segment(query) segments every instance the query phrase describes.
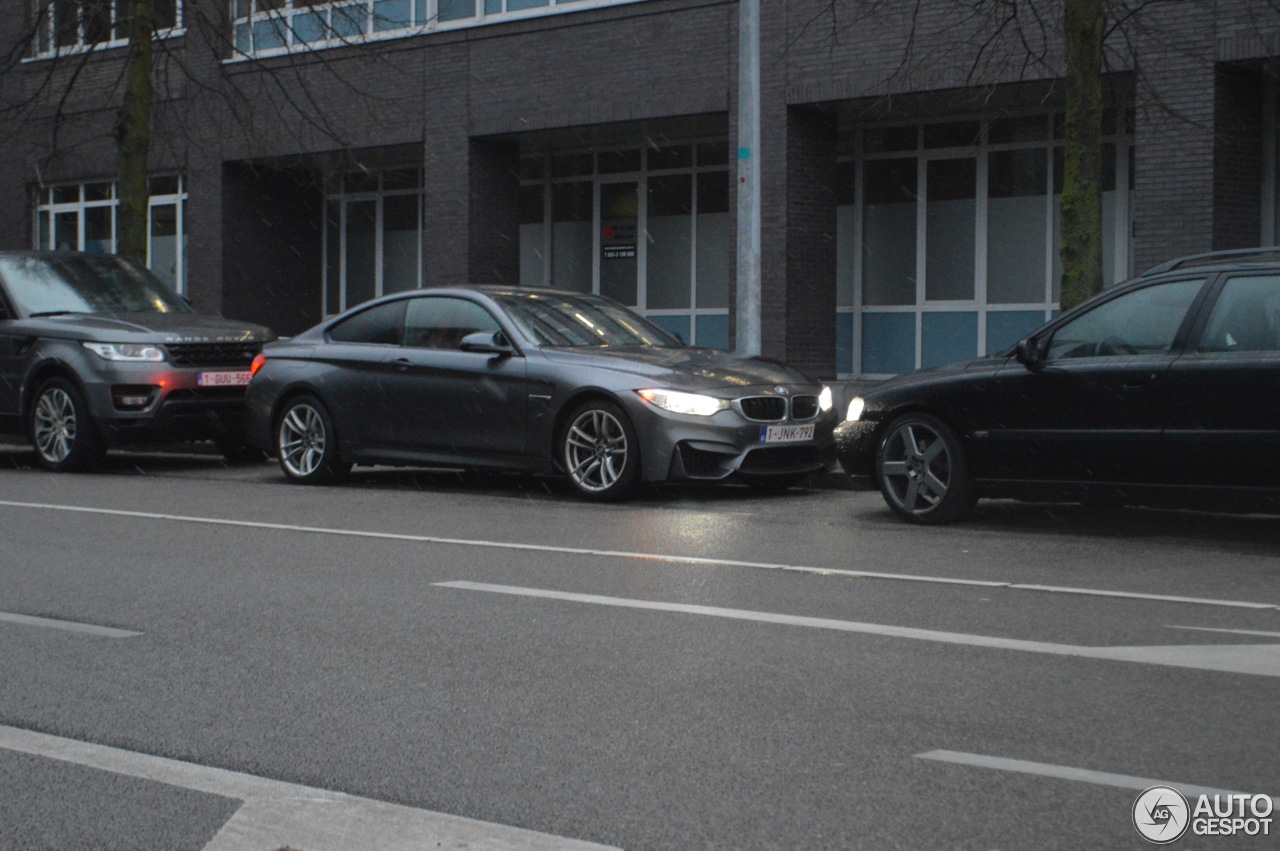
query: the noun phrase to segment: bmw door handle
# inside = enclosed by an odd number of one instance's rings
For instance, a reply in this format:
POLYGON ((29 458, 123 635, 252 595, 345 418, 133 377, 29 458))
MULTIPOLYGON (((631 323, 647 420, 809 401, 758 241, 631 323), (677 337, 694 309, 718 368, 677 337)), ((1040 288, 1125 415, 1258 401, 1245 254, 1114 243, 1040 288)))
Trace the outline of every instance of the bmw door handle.
POLYGON ((1156 379, 1155 373, 1143 376, 1138 376, 1125 379, 1123 386, 1124 389, 1138 389, 1147 386, 1156 379))

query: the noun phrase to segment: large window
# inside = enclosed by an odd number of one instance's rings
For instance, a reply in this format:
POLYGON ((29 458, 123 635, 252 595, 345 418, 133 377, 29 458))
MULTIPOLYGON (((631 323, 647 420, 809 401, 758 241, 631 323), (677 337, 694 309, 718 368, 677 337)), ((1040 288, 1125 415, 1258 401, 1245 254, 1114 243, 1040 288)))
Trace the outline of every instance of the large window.
POLYGON ((605 295, 637 309, 654 323, 693 344, 716 348, 728 348, 729 263, 733 240, 729 203, 728 149, 724 141, 705 141, 652 147, 528 156, 521 161, 522 188, 520 241, 521 284, 605 295))
MULTIPOLYGON (((118 203, 115 184, 109 181, 91 183, 58 185, 42 190, 36 211, 36 243, 38 248, 113 254, 116 250, 118 203)), ((187 280, 185 203, 187 195, 181 176, 161 176, 151 178, 148 223, 148 267, 179 292, 186 292, 187 280)))
MULTIPOLYGON (((1053 315, 1057 305, 1061 274, 1059 227, 1063 163, 1062 116, 1039 114, 987 120, 979 119, 862 128, 855 137, 852 155, 841 163, 838 176, 838 368, 841 375, 876 378, 1005 349, 1053 315)), ((1130 276, 1129 192, 1132 178, 1131 133, 1110 114, 1103 149, 1103 258, 1105 283, 1112 284, 1130 276)))
MULTIPOLYGON (((127 17, 130 6, 129 0, 39 0, 36 4, 36 55, 50 55, 61 51, 122 44, 127 38, 127 17)), ((153 29, 159 34, 182 27, 183 0, 153 0, 153 29)))
POLYGON ((415 167, 344 173, 332 177, 326 203, 325 244, 325 314, 331 315, 378 296, 422 287, 422 188, 421 170, 415 167))
POLYGON ((235 46, 238 54, 249 55, 329 46, 376 37, 396 37, 434 29, 493 23, 516 18, 636 2, 641 0, 231 0, 235 46))

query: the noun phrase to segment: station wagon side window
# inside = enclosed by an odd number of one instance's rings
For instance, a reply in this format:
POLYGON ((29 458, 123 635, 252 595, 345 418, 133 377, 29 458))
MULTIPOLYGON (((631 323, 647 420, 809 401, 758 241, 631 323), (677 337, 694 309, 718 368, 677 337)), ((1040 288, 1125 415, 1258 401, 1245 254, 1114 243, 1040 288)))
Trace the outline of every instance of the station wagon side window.
POLYGON ((1049 343, 1045 359, 1054 360, 1086 357, 1128 356, 1166 353, 1170 351, 1189 308, 1204 284, 1203 278, 1158 284, 1133 291, 1110 300, 1058 328, 1049 343))
POLYGON ((478 304, 465 299, 449 297, 421 297, 410 301, 406 319, 405 345, 424 348, 447 349, 459 349, 462 339, 470 334, 478 332, 496 332, 501 330, 497 321, 485 308, 478 304))
POLYGON ((1272 351, 1280 350, 1280 275, 1235 276, 1226 281, 1209 317, 1199 348, 1203 352, 1272 351))
POLYGON ((403 338, 405 303, 402 299, 377 305, 350 316, 330 328, 328 332, 329 339, 335 342, 399 345, 403 338))

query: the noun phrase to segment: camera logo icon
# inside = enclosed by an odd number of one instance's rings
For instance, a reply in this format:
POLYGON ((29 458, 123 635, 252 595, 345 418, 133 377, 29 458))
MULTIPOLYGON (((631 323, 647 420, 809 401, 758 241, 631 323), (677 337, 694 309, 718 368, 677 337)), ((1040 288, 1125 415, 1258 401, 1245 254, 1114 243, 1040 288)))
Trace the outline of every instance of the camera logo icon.
POLYGON ((1133 808, 1133 824, 1142 837, 1153 844, 1169 844, 1181 838, 1187 830, 1190 822, 1190 809, 1186 798, 1177 790, 1168 786, 1153 786, 1142 792, 1135 801, 1133 808))

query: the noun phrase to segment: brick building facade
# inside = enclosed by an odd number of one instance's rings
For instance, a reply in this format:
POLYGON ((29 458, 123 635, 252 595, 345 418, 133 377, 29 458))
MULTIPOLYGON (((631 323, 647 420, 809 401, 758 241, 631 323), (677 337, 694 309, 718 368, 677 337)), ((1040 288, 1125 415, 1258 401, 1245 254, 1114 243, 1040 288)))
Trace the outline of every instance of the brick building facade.
MULTIPOLYGON (((292 332, 384 291, 470 281, 542 284, 611 294, 696 344, 729 347, 733 332, 738 4, 727 0, 362 0, 353 5, 296 0, 168 0, 157 45, 152 264, 202 307, 292 332)), ((761 19, 762 327, 763 351, 825 378, 873 378, 1006 347, 1056 310, 1055 240, 1063 100, 1056 20, 1001 22, 1000 9, 936 0, 915 4, 765 0, 761 19)), ((1157 4, 1113 36, 1108 49, 1105 214, 1107 279, 1113 282, 1174 255, 1276 242, 1276 93, 1270 65, 1280 52, 1280 15, 1261 2, 1157 4)), ((0 74, 0 247, 113 248, 112 132, 124 52, 109 11, 75 19, 74 1, 0 0, 7 26, 0 55, 23 56, 0 74)))

